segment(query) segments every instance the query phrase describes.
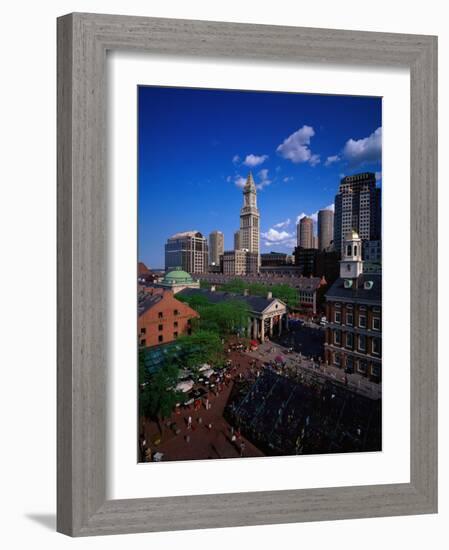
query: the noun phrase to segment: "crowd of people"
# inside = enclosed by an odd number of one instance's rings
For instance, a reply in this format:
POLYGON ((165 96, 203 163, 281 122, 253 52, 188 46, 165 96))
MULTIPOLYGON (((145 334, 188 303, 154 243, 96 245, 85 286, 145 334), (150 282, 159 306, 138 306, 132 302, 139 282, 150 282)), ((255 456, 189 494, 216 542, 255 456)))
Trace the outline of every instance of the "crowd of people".
POLYGON ((310 378, 300 380, 288 376, 279 364, 274 363, 263 366, 255 375, 247 377, 235 385, 226 412, 228 421, 238 426, 251 441, 268 455, 310 454, 315 453, 370 451, 381 450, 380 415, 380 401, 374 401, 353 393, 340 385, 331 382, 319 383, 316 379, 310 378))

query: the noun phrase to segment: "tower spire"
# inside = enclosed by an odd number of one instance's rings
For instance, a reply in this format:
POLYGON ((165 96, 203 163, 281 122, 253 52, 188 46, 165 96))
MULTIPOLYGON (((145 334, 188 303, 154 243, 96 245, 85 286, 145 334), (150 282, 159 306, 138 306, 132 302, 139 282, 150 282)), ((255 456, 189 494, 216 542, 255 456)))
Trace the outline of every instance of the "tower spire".
POLYGON ((252 171, 249 171, 246 182, 244 188, 246 190, 256 190, 256 188, 252 173, 252 171))

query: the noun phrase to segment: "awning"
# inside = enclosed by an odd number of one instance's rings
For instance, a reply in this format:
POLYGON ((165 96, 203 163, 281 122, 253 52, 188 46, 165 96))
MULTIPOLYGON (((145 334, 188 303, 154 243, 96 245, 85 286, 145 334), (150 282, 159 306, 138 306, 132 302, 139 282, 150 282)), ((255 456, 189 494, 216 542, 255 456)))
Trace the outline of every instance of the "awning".
POLYGON ((187 380, 177 384, 176 389, 176 391, 180 391, 185 393, 191 390, 194 385, 194 384, 193 380, 187 380))

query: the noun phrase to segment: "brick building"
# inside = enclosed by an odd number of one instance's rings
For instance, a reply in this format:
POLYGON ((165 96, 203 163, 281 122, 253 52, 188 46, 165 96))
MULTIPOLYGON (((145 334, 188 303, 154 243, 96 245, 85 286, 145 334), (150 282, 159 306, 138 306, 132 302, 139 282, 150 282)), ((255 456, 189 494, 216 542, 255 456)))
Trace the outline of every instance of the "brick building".
POLYGON ((138 304, 138 341, 140 347, 151 347, 164 344, 176 340, 180 335, 190 334, 190 320, 199 317, 198 313, 187 305, 176 299, 171 291, 166 291, 147 296, 138 304))
POLYGON ((382 280, 380 274, 370 273, 363 273, 363 263, 361 259, 361 240, 354 231, 345 238, 343 258, 340 264, 340 276, 326 293, 326 316, 328 323, 326 327, 325 350, 325 359, 327 363, 343 369, 347 372, 354 372, 365 376, 374 381, 381 382, 382 334, 382 280))

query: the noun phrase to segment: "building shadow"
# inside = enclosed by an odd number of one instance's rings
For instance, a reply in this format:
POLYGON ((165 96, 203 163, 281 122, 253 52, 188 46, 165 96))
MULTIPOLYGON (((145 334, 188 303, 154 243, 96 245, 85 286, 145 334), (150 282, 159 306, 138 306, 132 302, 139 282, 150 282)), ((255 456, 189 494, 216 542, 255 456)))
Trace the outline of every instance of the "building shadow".
POLYGON ((51 531, 56 531, 56 514, 36 514, 33 513, 29 514, 25 514, 26 518, 39 524, 51 531))

